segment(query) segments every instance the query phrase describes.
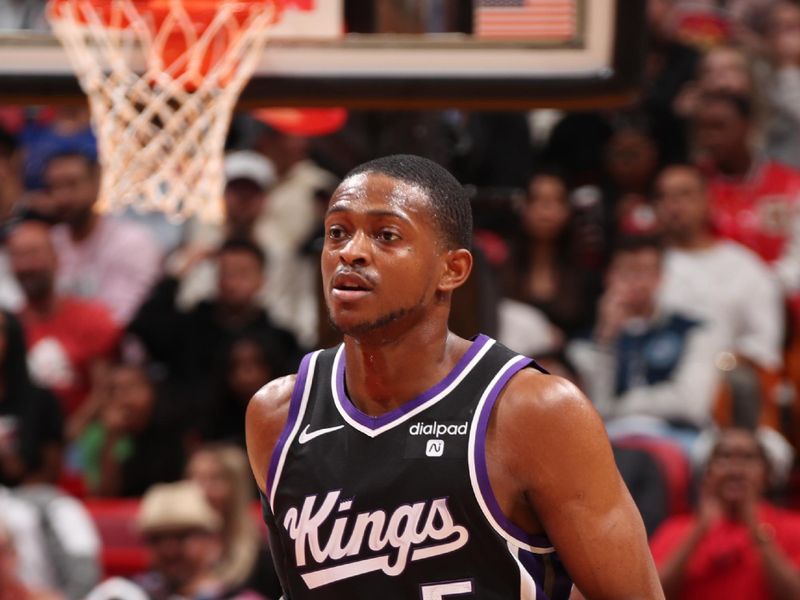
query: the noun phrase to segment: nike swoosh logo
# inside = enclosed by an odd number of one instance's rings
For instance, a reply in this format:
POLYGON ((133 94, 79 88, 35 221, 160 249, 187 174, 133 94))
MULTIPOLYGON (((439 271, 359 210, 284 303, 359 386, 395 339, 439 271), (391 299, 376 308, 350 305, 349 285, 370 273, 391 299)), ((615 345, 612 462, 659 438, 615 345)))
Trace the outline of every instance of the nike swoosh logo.
POLYGON ((311 425, 307 425, 300 434, 298 440, 301 445, 306 443, 322 435, 336 431, 344 427, 344 425, 342 425, 326 428, 316 430, 312 432, 307 431, 311 425))

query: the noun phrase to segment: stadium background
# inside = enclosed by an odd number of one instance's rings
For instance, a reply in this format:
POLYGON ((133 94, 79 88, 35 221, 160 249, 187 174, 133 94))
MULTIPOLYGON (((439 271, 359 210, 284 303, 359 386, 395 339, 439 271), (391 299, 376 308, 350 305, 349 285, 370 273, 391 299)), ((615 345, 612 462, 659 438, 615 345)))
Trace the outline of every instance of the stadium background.
MULTIPOLYGON (((643 35, 630 37, 631 79, 615 93, 562 85, 536 96, 535 79, 516 89, 528 93, 476 103, 483 86, 479 77, 431 101, 390 90, 359 102, 360 89, 333 92, 346 106, 256 110, 259 89, 269 90, 270 78, 260 73, 243 109, 235 114, 227 141, 226 223, 174 222, 152 213, 94 217, 97 147, 88 110, 74 83, 44 76, 45 86, 17 77, 47 64, 0 66, 4 102, 0 107, 0 209, 4 222, 0 283, 4 343, 0 345, 0 561, 16 546, 16 568, 0 569, 0 599, 23 588, 79 599, 106 576, 146 573, 153 540, 141 535, 140 497, 153 485, 189 478, 201 483, 207 504, 188 493, 194 527, 211 528, 222 537, 212 572, 223 598, 247 589, 278 598, 258 520, 254 489, 242 451, 244 404, 265 380, 294 370, 304 350, 338 343, 322 305, 317 272, 325 202, 343 175, 358 163, 389 153, 414 153, 438 161, 467 186, 474 207, 476 271, 453 305, 452 327, 463 336, 486 332, 581 386, 606 418, 621 470, 652 535, 665 520, 691 511, 709 427, 764 427, 776 478, 769 499, 792 510, 800 505, 792 451, 800 441, 795 401, 800 380, 800 303, 800 9, 795 2, 768 0, 648 1, 643 35), (625 314, 615 281, 644 265, 614 261, 657 238, 665 253, 650 285, 640 277, 626 285, 645 299, 643 314, 625 314), (665 173, 680 163, 689 189, 669 190, 665 173)), ((501 38, 509 33, 480 17, 471 2, 423 0, 407 3, 346 1, 342 18, 346 31, 423 36, 427 31, 501 38)), ((10 58, 47 34, 42 1, 1 0, 2 55, 10 58)), ((537 35, 563 41, 578 24, 578 3, 552 1, 552 28, 543 28, 541 17, 512 31, 514 39, 537 35)), ((299 96, 315 104, 327 105, 311 85, 299 96)), ((153 520, 175 518, 168 508, 156 505, 153 520)))

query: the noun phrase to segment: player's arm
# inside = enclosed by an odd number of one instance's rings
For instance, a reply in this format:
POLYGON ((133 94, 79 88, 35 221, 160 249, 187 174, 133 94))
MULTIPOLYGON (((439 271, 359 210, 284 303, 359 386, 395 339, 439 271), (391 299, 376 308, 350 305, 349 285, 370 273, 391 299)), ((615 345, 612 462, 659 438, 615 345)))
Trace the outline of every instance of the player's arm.
POLYGON ((588 600, 643 600, 664 599, 648 545, 643 522, 620 476, 601 420, 589 402, 575 386, 563 379, 525 370, 513 378, 494 412, 495 434, 503 436, 510 451, 505 461, 519 482, 521 493, 542 525, 578 588, 588 600))
POLYGON ((266 476, 272 453, 286 423, 292 391, 296 380, 296 375, 290 375, 273 380, 263 387, 253 396, 248 405, 246 415, 246 445, 251 468, 259 488, 262 492, 266 493, 266 476))

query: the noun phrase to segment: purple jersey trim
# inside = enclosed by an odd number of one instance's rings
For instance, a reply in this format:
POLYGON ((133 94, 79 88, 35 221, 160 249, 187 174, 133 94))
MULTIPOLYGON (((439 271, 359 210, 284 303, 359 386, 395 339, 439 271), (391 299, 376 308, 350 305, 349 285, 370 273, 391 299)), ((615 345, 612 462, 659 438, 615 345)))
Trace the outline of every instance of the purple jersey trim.
POLYGON ((345 356, 343 352, 339 362, 335 379, 337 392, 341 406, 350 417, 363 426, 373 430, 384 427, 425 403, 444 390, 460 375, 475 356, 486 345, 494 342, 488 336, 481 334, 476 337, 469 348, 459 360, 456 365, 444 379, 418 396, 384 415, 376 416, 371 416, 364 413, 357 408, 350 399, 345 390, 345 356))
MULTIPOLYGON (((547 560, 545 557, 521 550, 518 557, 519 561, 532 577, 537 586, 537 600, 566 600, 570 597, 573 587, 573 583, 567 574, 555 564, 552 566, 554 579, 551 583, 550 595, 545 594, 544 587, 546 580, 544 561, 547 560)), ((554 560, 550 554, 548 560, 554 560)))
POLYGON ((474 451, 475 468, 479 489, 487 507, 498 525, 508 534, 521 543, 538 548, 549 548, 553 546, 546 536, 529 534, 509 520, 503 512, 497 500, 491 487, 486 460, 486 453, 485 440, 491 413, 500 393, 513 375, 528 366, 535 363, 527 357, 519 356, 517 360, 509 367, 497 381, 489 393, 480 414, 477 427, 474 451))
POLYGON ((276 444, 272 452, 266 480, 266 497, 270 499, 272 484, 275 476, 282 451, 293 428, 297 420, 299 414, 300 406, 306 384, 309 366, 313 353, 304 356, 299 367, 294 387, 291 396, 289 410, 286 423, 276 444))

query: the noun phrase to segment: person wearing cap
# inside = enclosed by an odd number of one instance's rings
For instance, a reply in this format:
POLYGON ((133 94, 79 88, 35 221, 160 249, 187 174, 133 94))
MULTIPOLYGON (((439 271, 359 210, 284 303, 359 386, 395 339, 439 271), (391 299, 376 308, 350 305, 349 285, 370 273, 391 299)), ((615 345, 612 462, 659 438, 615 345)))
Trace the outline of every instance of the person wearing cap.
POLYGON ((756 432, 732 428, 702 435, 696 447, 696 462, 702 465, 699 501, 694 514, 669 518, 654 535, 650 545, 667 599, 692 600, 723 598, 730 600, 795 600, 800 597, 800 516, 767 503, 764 497, 770 483, 776 485, 784 480, 792 463, 792 452, 785 440, 775 431, 763 428, 756 432))
POLYGON ((226 239, 237 238, 246 239, 257 244, 268 258, 265 274, 267 283, 260 291, 258 299, 279 325, 289 330, 306 345, 313 344, 316 334, 317 305, 316 300, 316 264, 310 268, 300 249, 320 219, 310 190, 325 187, 316 183, 333 181, 333 177, 325 178, 297 179, 280 170, 284 165, 278 153, 268 157, 258 152, 243 150, 228 153, 224 165, 226 184, 224 195, 226 214, 223 224, 194 223, 185 248, 176 254, 171 266, 181 280, 177 301, 182 308, 187 309, 212 296, 216 289, 215 264, 208 258, 226 239), (281 222, 277 227, 274 208, 275 201, 285 206, 290 201, 291 222, 281 222), (301 236, 291 235, 291 242, 286 241, 287 232, 309 220, 311 225, 303 225, 301 236))
POLYGON ((175 483, 154 485, 144 496, 134 525, 152 554, 152 570, 129 581, 113 578, 100 585, 88 596, 86 600, 168 600, 255 600, 263 597, 249 591, 232 593, 227 590, 215 570, 222 554, 221 519, 207 501, 201 489, 193 482, 184 481, 175 483))
POLYGON ((182 308, 187 309, 213 296, 216 291, 216 270, 211 254, 229 238, 246 239, 258 244, 265 254, 269 254, 266 236, 259 224, 259 218, 263 214, 269 192, 278 180, 273 162, 262 155, 251 151, 238 151, 227 154, 224 164, 226 183, 224 192, 225 222, 217 224, 213 223, 193 222, 186 246, 175 254, 169 262, 167 268, 181 279, 177 302, 182 308))
POLYGON ((251 152, 238 152, 227 156, 225 169, 229 177, 226 192, 227 221, 215 230, 210 225, 205 230, 209 236, 188 246, 180 257, 167 266, 167 273, 153 289, 127 329, 141 344, 150 359, 166 367, 170 375, 176 378, 190 400, 192 414, 205 419, 211 412, 199 407, 200 397, 216 402, 209 392, 218 388, 212 380, 221 371, 225 353, 233 341, 245 335, 258 337, 270 345, 281 359, 278 372, 290 372, 299 362, 299 350, 295 335, 274 321, 265 304, 264 295, 270 262, 263 246, 258 243, 254 228, 273 176, 269 161, 251 152), (186 298, 186 287, 194 289, 186 298))
POLYGON ((277 322, 291 330, 303 345, 310 347, 317 343, 319 325, 318 284, 318 258, 305 255, 304 250, 321 228, 327 201, 339 182, 339 178, 316 163, 311 156, 311 142, 313 137, 334 131, 343 124, 347 117, 346 113, 335 109, 327 114, 319 113, 309 118, 313 114, 304 108, 301 112, 279 109, 269 115, 261 111, 256 116, 261 123, 255 123, 254 149, 271 160, 276 167, 277 181, 259 221, 259 230, 263 232, 271 261, 269 286, 266 290, 266 300, 271 313, 277 322), (324 196, 324 202, 319 202, 320 193, 324 196))

